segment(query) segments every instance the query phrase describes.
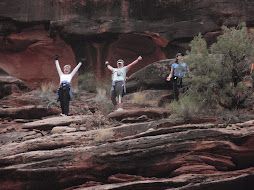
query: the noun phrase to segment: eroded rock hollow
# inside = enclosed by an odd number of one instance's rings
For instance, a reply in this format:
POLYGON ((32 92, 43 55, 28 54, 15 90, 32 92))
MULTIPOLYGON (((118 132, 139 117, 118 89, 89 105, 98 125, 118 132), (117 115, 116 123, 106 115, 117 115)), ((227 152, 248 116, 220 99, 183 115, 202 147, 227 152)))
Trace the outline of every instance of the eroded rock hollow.
MULTIPOLYGON (((217 36, 220 35, 220 26, 225 25, 232 26, 236 25, 240 22, 245 21, 248 27, 253 27, 254 23, 253 18, 253 1, 228 0, 212 1, 205 0, 191 1, 182 0, 178 1, 161 1, 157 0, 145 1, 111 0, 109 1, 101 0, 97 1, 87 0, 47 0, 43 1, 37 0, 32 1, 26 0, 21 1, 17 0, 2 0, 0 7, 0 67, 5 70, 13 76, 25 81, 31 87, 38 87, 42 82, 57 84, 58 78, 54 63, 54 54, 60 54, 60 65, 69 64, 74 67, 80 57, 87 57, 87 62, 81 67, 80 72, 90 71, 95 72, 97 78, 102 79, 108 78, 109 74, 105 69, 104 63, 107 59, 114 67, 118 58, 124 59, 127 65, 141 55, 145 58, 127 74, 129 75, 149 64, 162 59, 174 57, 175 53, 180 51, 184 52, 189 48, 188 44, 196 34, 201 33, 206 37, 209 45, 215 41, 217 36)), ((77 78, 72 82, 77 86, 77 78)))

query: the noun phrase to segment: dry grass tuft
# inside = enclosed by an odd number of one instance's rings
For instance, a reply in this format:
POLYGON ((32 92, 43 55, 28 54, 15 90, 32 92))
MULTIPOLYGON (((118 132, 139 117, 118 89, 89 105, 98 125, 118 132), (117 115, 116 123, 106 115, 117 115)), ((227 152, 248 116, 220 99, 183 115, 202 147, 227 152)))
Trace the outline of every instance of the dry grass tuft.
POLYGON ((52 107, 57 106, 56 97, 56 93, 53 92, 54 88, 55 90, 55 85, 54 87, 53 83, 47 83, 45 82, 41 84, 40 89, 37 94, 36 94, 40 101, 42 105, 46 106, 48 108, 52 107))
POLYGON ((95 98, 94 101, 99 104, 100 108, 101 108, 100 110, 104 113, 108 113, 113 110, 113 106, 111 101, 110 100, 107 96, 107 92, 106 89, 101 88, 97 88, 97 93, 95 98))
POLYGON ((110 139, 114 136, 114 132, 110 129, 99 129, 97 134, 96 135, 94 139, 95 142, 104 142, 110 139))
POLYGON ((142 105, 146 105, 147 103, 147 98, 145 93, 137 92, 138 93, 134 93, 131 99, 131 102, 134 104, 142 105))
POLYGON ((199 105, 193 100, 188 96, 181 96, 179 100, 180 101, 173 101, 169 106, 169 110, 170 108, 171 113, 174 113, 183 118, 184 121, 186 121, 194 117, 194 116, 200 109, 199 105))
POLYGON ((43 93, 45 92, 49 92, 47 91, 52 92, 54 88, 54 87, 53 83, 49 82, 51 83, 47 83, 45 82, 41 84, 40 88, 43 93))

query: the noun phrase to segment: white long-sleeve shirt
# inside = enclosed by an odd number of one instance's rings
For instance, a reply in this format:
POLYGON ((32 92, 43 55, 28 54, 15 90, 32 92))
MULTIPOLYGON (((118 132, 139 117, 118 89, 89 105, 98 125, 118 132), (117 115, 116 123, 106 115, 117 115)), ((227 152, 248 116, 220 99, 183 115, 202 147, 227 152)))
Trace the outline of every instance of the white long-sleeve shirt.
POLYGON ((56 66, 60 79, 60 84, 64 81, 66 81, 70 83, 73 77, 76 73, 82 64, 80 61, 79 63, 73 70, 70 74, 64 74, 61 69, 59 63, 59 62, 57 59, 55 62, 56 66))

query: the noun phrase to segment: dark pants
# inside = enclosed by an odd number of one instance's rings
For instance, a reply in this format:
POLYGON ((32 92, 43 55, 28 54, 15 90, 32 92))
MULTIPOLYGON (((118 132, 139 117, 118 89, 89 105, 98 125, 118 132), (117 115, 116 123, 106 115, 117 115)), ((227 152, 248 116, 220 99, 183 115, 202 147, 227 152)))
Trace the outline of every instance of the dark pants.
POLYGON ((59 98, 62 111, 62 114, 68 115, 69 111, 70 93, 69 95, 70 89, 69 87, 61 87, 59 90, 59 98))
POLYGON ((182 78, 174 77, 173 80, 173 88, 174 94, 174 98, 177 102, 179 99, 179 89, 182 88, 182 78))
POLYGON ((118 82, 117 83, 116 81, 115 86, 112 87, 110 94, 112 102, 114 106, 117 105, 116 98, 117 96, 119 99, 119 95, 121 99, 120 103, 124 102, 123 101, 124 89, 124 83, 121 81, 118 82))

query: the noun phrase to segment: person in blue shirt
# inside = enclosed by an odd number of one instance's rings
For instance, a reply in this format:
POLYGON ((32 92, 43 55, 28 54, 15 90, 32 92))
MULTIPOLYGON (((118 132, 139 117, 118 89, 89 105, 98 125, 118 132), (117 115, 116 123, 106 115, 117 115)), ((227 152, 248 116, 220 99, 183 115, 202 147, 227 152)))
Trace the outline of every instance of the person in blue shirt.
POLYGON ((179 89, 182 88, 182 78, 186 76, 187 76, 188 71, 187 66, 187 64, 183 62, 183 54, 181 53, 177 53, 176 55, 176 59, 174 63, 172 64, 170 73, 168 77, 167 76, 167 81, 171 81, 173 82, 174 98, 177 102, 179 99, 179 89))

